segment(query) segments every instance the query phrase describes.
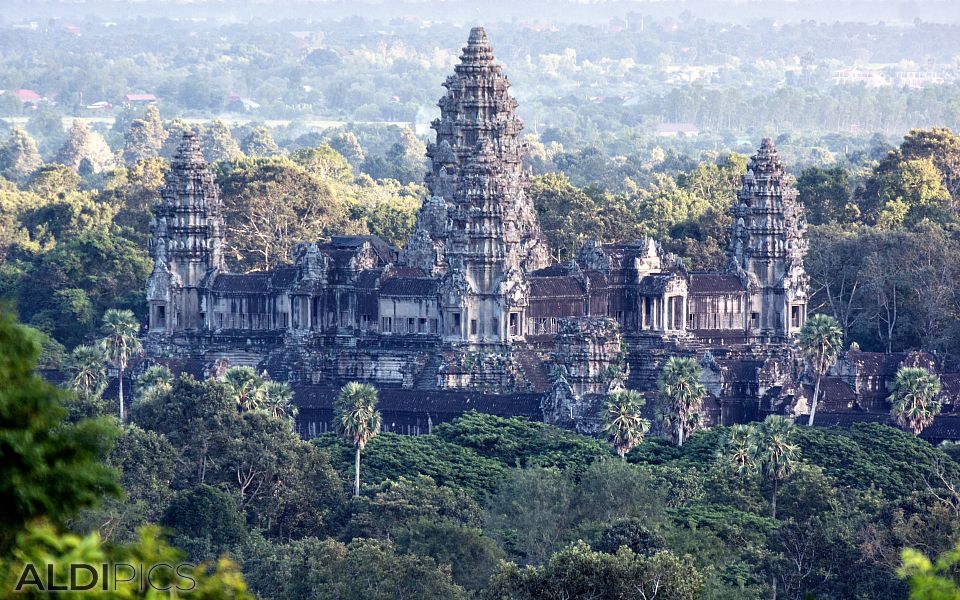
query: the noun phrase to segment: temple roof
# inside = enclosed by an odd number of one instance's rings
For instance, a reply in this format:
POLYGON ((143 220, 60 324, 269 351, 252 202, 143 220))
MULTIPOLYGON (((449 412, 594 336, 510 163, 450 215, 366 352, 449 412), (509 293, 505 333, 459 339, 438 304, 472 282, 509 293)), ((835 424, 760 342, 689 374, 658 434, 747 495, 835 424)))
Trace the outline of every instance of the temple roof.
POLYGON ((434 299, 437 293, 439 280, 434 278, 391 277, 381 281, 380 292, 380 296, 393 296, 420 297, 426 299, 434 299))
MULTIPOLYGON (((459 415, 471 410, 502 416, 518 416, 541 420, 542 416, 540 408, 541 394, 534 393, 522 394, 489 394, 476 391, 452 390, 423 390, 388 388, 378 389, 379 400, 377 408, 383 413, 420 413, 438 415, 459 415)), ((340 388, 317 385, 308 385, 302 384, 293 386, 294 402, 300 409, 331 410, 340 388)))
POLYGON ((689 292, 692 294, 704 294, 733 293, 743 291, 745 289, 738 275, 730 274, 698 273, 690 273, 690 285, 689 292))
POLYGON ((574 277, 568 276, 561 276, 557 277, 531 277, 527 279, 530 286, 530 296, 536 298, 573 297, 581 297, 586 293, 580 280, 574 277))

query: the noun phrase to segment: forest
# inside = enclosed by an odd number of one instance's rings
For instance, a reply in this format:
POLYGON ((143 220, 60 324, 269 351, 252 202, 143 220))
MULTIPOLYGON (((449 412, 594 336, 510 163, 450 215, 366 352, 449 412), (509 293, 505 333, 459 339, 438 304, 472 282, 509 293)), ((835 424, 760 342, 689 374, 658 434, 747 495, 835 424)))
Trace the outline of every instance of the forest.
MULTIPOLYGON (((844 430, 802 427, 775 415, 762 423, 694 431, 682 445, 652 434, 637 424, 608 427, 607 441, 520 419, 469 413, 420 437, 377 432, 379 414, 358 409, 377 405, 375 388, 348 383, 337 400, 341 431, 306 442, 294 434, 288 393, 241 366, 202 382, 154 366, 138 379, 129 421, 123 426, 97 396, 53 388, 33 371, 41 346, 39 332, 0 315, 0 449, 0 502, 5 514, 0 535, 5 591, 14 589, 30 563, 51 564, 52 580, 65 577, 70 564, 135 561, 190 564, 191 598, 484 598, 488 599, 765 598, 956 598, 957 543, 960 537, 960 445, 947 443, 937 449, 909 433, 888 426, 863 424, 844 430)), ((117 583, 115 598, 145 597, 135 584, 117 583)))

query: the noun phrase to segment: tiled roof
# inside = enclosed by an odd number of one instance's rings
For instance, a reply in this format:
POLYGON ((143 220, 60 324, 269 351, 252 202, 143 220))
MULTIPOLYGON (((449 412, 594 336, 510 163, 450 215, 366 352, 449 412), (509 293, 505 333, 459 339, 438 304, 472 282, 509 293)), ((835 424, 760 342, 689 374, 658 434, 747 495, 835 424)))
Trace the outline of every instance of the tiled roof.
POLYGON ((568 276, 562 276, 558 277, 530 277, 528 281, 530 285, 530 296, 536 298, 575 297, 582 297, 585 292, 581 283, 577 278, 568 276))
POLYGON ((238 293, 266 293, 273 289, 287 289, 292 287, 296 280, 298 269, 291 265, 286 265, 267 272, 256 272, 244 274, 230 274, 222 273, 217 275, 213 285, 213 290, 217 292, 238 293))
POLYGON ((380 296, 432 297, 436 295, 438 286, 438 280, 431 278, 390 277, 381 281, 380 296))
POLYGON ((423 269, 417 267, 401 266, 392 266, 389 270, 389 274, 394 277, 403 277, 426 278, 430 275, 423 269))
POLYGON ((731 274, 724 274, 692 273, 690 276, 690 294, 699 294, 734 293, 745 290, 738 276, 731 274))
POLYGON ((578 270, 576 263, 559 263, 531 272, 529 275, 533 277, 550 277, 567 276, 571 275, 578 270))
MULTIPOLYGON (((379 390, 378 409, 384 413, 398 413, 411 412, 433 414, 461 414, 472 410, 502 416, 519 416, 537 419, 543 418, 540 408, 541 394, 487 394, 479 392, 455 390, 419 390, 383 388, 379 390)), ((340 388, 316 385, 295 385, 293 389, 294 395, 294 402, 300 409, 331 409, 340 388)))
POLYGON ((277 288, 288 288, 292 286, 296 280, 298 270, 296 266, 282 266, 278 267, 271 272, 271 278, 270 282, 272 287, 277 288))
POLYGON ((608 283, 608 279, 605 273, 598 271, 585 271, 585 275, 589 282, 592 288, 600 288, 605 287, 608 283))
POLYGON ((219 274, 214 281, 213 290, 220 292, 247 293, 262 293, 267 291, 270 281, 271 273, 267 272, 256 272, 258 273, 240 274, 219 274))

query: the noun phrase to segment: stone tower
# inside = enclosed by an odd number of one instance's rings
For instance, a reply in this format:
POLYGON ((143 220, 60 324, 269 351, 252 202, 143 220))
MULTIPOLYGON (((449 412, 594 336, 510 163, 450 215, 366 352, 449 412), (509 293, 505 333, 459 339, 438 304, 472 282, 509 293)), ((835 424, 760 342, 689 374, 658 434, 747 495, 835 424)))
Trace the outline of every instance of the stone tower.
POLYGON ((771 139, 764 139, 758 152, 751 159, 734 210, 730 241, 730 270, 737 272, 748 285, 750 293, 748 327, 752 340, 763 343, 786 341, 800 330, 806 318, 808 294, 808 280, 803 263, 807 250, 805 235, 806 225, 802 209, 771 139))
POLYGON ((525 273, 547 266, 549 256, 531 200, 525 194, 527 179, 522 163, 525 149, 519 135, 523 125, 515 113, 517 102, 508 94, 509 83, 495 59, 483 27, 473 28, 454 73, 444 83, 447 93, 439 100, 440 118, 431 123, 437 138, 427 149, 431 167, 425 179, 430 193, 418 215, 417 226, 402 255, 401 261, 443 277, 440 289, 444 340, 451 342, 461 341, 473 344, 502 344, 521 338, 528 291, 525 273))
POLYGON ((200 328, 205 325, 205 310, 202 289, 216 271, 223 269, 222 235, 223 227, 222 209, 218 189, 203 157, 196 133, 186 132, 174 158, 158 203, 153 208, 154 218, 151 224, 152 239, 150 247, 155 266, 148 283, 148 300, 150 307, 150 332, 168 332, 200 328))

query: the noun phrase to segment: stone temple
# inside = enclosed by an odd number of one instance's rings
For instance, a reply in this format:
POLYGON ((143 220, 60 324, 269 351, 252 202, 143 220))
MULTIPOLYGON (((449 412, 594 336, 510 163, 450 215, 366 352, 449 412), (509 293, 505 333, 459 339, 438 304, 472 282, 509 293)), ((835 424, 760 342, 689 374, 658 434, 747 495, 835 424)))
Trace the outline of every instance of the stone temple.
POLYGON ((707 421, 727 423, 759 418, 770 412, 805 413, 808 395, 794 341, 807 316, 809 290, 803 262, 806 250, 804 213, 771 140, 764 140, 750 162, 734 207, 727 266, 723 272, 690 272, 651 238, 616 244, 588 243, 571 263, 553 264, 531 200, 524 192, 528 181, 516 101, 482 28, 474 28, 439 102, 440 117, 431 124, 437 138, 429 146, 428 196, 418 214, 415 230, 401 251, 375 236, 339 236, 298 245, 289 264, 264 273, 229 274, 222 255, 224 228, 218 188, 192 133, 185 135, 154 211, 151 250, 156 265, 148 283, 149 320, 147 347, 150 358, 180 370, 208 374, 229 365, 249 365, 293 386, 300 434, 309 436, 329 430, 335 393, 347 380, 370 382, 380 388, 385 430, 424 434, 435 424, 471 410, 539 419, 587 432, 596 431, 599 403, 610 390, 623 387, 652 393, 663 362, 672 355, 692 356, 701 362, 708 392, 707 421))

